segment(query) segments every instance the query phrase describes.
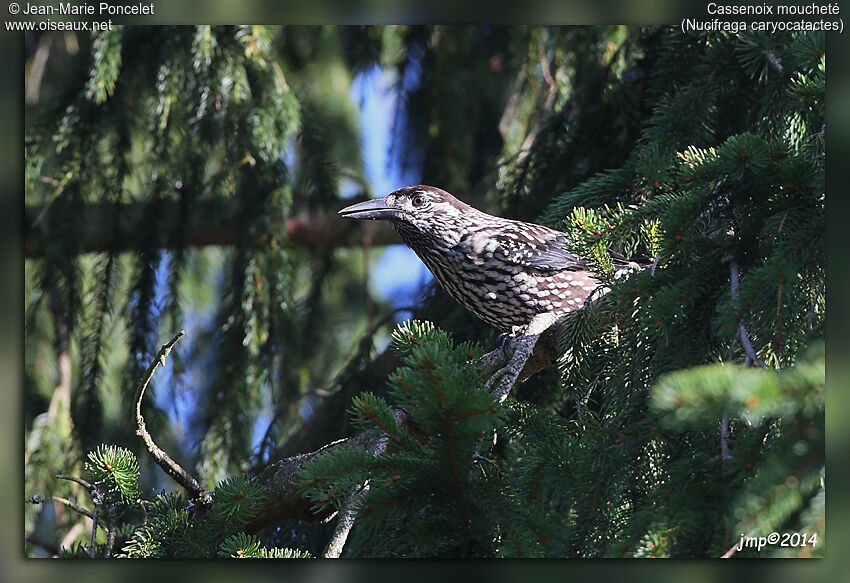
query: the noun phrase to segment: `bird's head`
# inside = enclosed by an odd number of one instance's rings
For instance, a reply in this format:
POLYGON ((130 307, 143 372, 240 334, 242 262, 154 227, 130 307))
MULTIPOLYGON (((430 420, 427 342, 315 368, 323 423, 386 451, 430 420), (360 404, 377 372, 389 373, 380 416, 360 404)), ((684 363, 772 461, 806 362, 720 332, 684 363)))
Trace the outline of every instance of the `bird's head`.
POLYGON ((424 232, 431 232, 442 224, 452 223, 456 224, 461 223, 465 215, 475 211, 470 206, 462 202, 446 191, 428 185, 415 185, 401 188, 382 198, 373 199, 346 207, 339 211, 340 216, 352 218, 390 221, 402 230, 412 228, 424 232))

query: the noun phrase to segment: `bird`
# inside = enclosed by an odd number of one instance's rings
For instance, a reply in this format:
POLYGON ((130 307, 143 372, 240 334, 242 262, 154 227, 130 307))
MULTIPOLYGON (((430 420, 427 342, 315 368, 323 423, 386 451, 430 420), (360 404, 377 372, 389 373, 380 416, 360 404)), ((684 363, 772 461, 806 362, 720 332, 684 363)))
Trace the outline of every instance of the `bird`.
MULTIPOLYGON (((591 267, 588 260, 568 250, 565 233, 542 225, 504 218, 488 214, 461 201, 448 192, 437 187, 419 184, 400 188, 381 198, 375 198, 348 206, 338 211, 342 217, 385 221, 391 224, 405 243, 422 261, 449 295, 482 320, 512 338, 522 338, 519 356, 508 363, 509 370, 502 370, 501 391, 510 390, 509 386, 521 370, 540 334, 562 318, 608 291, 591 267)), ((617 268, 629 268, 633 264, 616 254, 611 255, 617 268)))

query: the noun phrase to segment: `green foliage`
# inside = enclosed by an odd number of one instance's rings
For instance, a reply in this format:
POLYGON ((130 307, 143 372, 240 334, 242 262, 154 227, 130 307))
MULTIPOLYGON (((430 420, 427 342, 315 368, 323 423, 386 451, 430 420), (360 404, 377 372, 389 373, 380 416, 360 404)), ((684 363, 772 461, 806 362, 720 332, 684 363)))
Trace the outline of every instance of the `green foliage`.
MULTIPOLYGON (((560 409, 581 431, 559 439, 562 461, 585 491, 577 491, 571 480, 553 481, 567 497, 574 493, 563 549, 568 555, 720 556, 742 535, 803 528, 819 533, 816 516, 822 495, 823 449, 823 367, 814 354, 823 336, 825 271, 822 103, 817 90, 824 75, 822 35, 708 35, 704 46, 688 42, 675 30, 654 32, 645 88, 650 113, 622 166, 602 172, 554 197, 543 214, 544 221, 566 228, 571 247, 595 260, 598 273, 611 276, 600 251, 611 247, 627 256, 657 257, 656 269, 612 282, 611 291, 594 310, 570 316, 562 334, 561 386, 569 390, 560 409), (741 328, 761 359, 780 372, 742 368, 741 328), (725 440, 733 458, 722 459, 719 441, 725 440), (728 436, 721 436, 720 419, 729 419, 728 436), (800 89, 800 77, 810 89, 800 89)), ((551 181, 552 174, 536 174, 550 162, 532 151, 519 192, 534 192, 551 181)), ((574 126, 594 117, 594 104, 573 107, 574 126)))
MULTIPOLYGON (((183 402, 189 387, 199 410, 173 431, 164 410, 147 413, 150 428, 169 452, 200 443, 181 453, 214 495, 203 521, 177 493, 145 500, 132 453, 103 445, 91 453, 85 468, 120 517, 115 548, 128 557, 304 556, 325 546, 328 529, 287 521, 275 532, 244 533, 265 495, 245 471, 357 432, 360 447, 336 448, 305 466, 299 485, 318 508, 353 508, 358 517, 345 547, 346 556, 557 557, 718 557, 742 537, 801 531, 818 535, 815 547, 742 549, 738 556, 821 556, 824 548, 823 342, 825 322, 825 42, 823 34, 684 34, 670 27, 122 27, 81 41, 78 54, 52 52, 39 102, 27 108, 26 204, 49 206, 43 256, 26 262, 26 488, 74 498, 76 486, 53 475, 78 471, 80 454, 99 444, 133 441, 124 401, 163 337, 196 322, 191 348, 172 358, 169 402, 183 402), (477 342, 495 347, 495 334, 437 290, 413 320, 392 332, 390 354, 375 358, 387 337, 375 318, 384 306, 369 295, 367 256, 357 250, 291 246, 283 220, 336 210, 341 192, 367 192, 357 112, 349 91, 356 74, 380 66, 397 93, 392 151, 419 181, 439 185, 480 207, 501 205, 502 215, 545 223, 564 231, 571 250, 584 254, 610 293, 564 321, 557 366, 528 380, 503 405, 495 405, 476 374, 477 342), (80 254, 83 209, 125 203, 140 204, 146 236, 126 247, 119 218, 96 225, 108 242, 99 254, 80 254), (238 238, 227 250, 194 249, 192 228, 202 209, 230 216, 238 238), (654 261, 653 269, 615 277, 608 250, 654 261), (253 441, 257 421, 272 418, 259 449, 253 441), (176 231, 178 241, 163 252, 162 238, 176 231), (390 355, 401 363, 385 380, 390 355), (768 370, 756 368, 747 341, 768 370)), ((26 530, 71 527, 28 505, 26 530)), ((87 542, 75 542, 65 556, 88 556, 87 542)))
POLYGON ((221 530, 239 528, 248 520, 256 515, 261 506, 264 492, 262 487, 255 483, 251 476, 238 475, 227 478, 218 485, 214 492, 213 501, 210 513, 212 520, 221 530))
POLYGON ((87 461, 85 465, 88 476, 94 485, 101 490, 114 502, 120 501, 126 504, 135 504, 139 497, 138 483, 139 477, 139 467, 135 455, 127 449, 114 446, 101 445, 95 451, 89 452, 87 461))
POLYGON ((193 529, 185 498, 179 495, 160 493, 146 509, 146 521, 136 528, 122 550, 121 556, 132 558, 162 558, 176 555, 169 549, 173 547, 184 548, 193 546, 190 537, 193 529))
POLYGON ((121 61, 121 40, 123 33, 123 27, 119 26, 112 29, 101 32, 94 41, 92 50, 93 64, 90 77, 87 84, 86 96, 98 104, 102 103, 113 94, 120 69, 121 61))
POLYGON ((252 535, 248 535, 240 533, 227 538, 222 544, 219 551, 218 556, 228 558, 311 558, 310 554, 303 551, 288 549, 273 548, 269 549, 263 546, 258 538, 252 535))
MULTIPOLYGON (((449 556, 721 556, 742 536, 777 531, 823 533, 823 372, 822 351, 825 275, 822 110, 823 50, 818 35, 709 35, 702 45, 671 29, 645 29, 621 39, 620 57, 646 71, 642 87, 645 116, 625 141, 621 162, 582 181, 561 169, 585 165, 586 124, 598 124, 606 107, 634 88, 608 70, 601 102, 578 97, 562 110, 554 108, 528 153, 506 163, 502 186, 519 212, 536 198, 549 201, 542 220, 565 230, 571 249, 590 258, 596 271, 612 290, 595 306, 570 315, 562 329, 558 395, 538 399, 547 406, 509 401, 500 416, 498 445, 469 477, 486 508, 466 512, 468 541, 437 531, 439 510, 465 514, 435 497, 451 500, 452 467, 446 458, 416 458, 416 469, 391 463, 394 445, 410 456, 416 446, 393 421, 391 403, 420 416, 438 407, 431 381, 421 375, 424 355, 439 367, 449 354, 434 348, 435 328, 415 323, 394 332, 394 345, 405 365, 389 377, 390 400, 365 395, 351 410, 356 426, 389 435, 388 453, 373 460, 366 448, 326 455, 304 476, 316 503, 341 508, 368 479, 370 486, 347 551, 354 555, 449 556), (655 269, 615 279, 608 251, 656 259, 655 269), (773 370, 754 369, 741 341, 741 332, 773 370), (417 499, 411 485, 434 496, 417 499)), ((422 421, 425 452, 449 440, 438 422, 422 421)), ((460 393, 463 397, 478 384, 470 377, 460 393)), ((823 545, 796 552, 822 554, 823 545)), ((760 552, 781 555, 781 547, 760 552)))
POLYGON ((387 401, 367 393, 355 399, 350 410, 356 425, 373 433, 375 441, 386 435, 386 453, 375 456, 368 447, 344 448, 319 456, 306 465, 299 474, 302 487, 318 508, 333 506, 340 509, 368 481, 368 496, 357 506, 359 535, 353 546, 365 545, 372 556, 460 556, 471 546, 482 549, 488 549, 493 532, 489 514, 497 493, 491 491, 474 452, 483 447, 500 421, 493 399, 481 384, 470 361, 480 353, 469 343, 453 344, 447 333, 426 322, 413 321, 398 327, 393 334, 393 349, 402 356, 402 364, 390 377, 391 400, 410 417, 403 425, 398 423, 387 401))
POLYGON ((661 377, 652 390, 651 401, 654 408, 669 415, 666 425, 677 428, 696 425, 700 420, 717 419, 724 413, 737 415, 749 425, 755 425, 767 418, 782 418, 793 424, 796 416, 805 416, 810 422, 824 406, 824 343, 817 343, 792 366, 779 372, 757 368, 742 368, 736 364, 720 363, 669 373, 661 377))
POLYGON ((228 558, 261 558, 261 542, 256 537, 242 533, 228 537, 221 545, 218 556, 228 558))
POLYGON ((118 557, 133 558, 160 558, 201 557, 288 558, 309 557, 308 553, 296 549, 282 548, 266 548, 255 535, 246 533, 242 530, 247 521, 254 517, 260 509, 265 493, 252 477, 239 475, 229 478, 218 485, 213 493, 213 503, 205 511, 205 518, 201 521, 183 496, 172 493, 159 493, 151 503, 145 503, 146 512, 142 524, 128 524, 130 533, 118 557))
MULTIPOLYGON (((728 460, 724 460, 724 474, 745 486, 731 499, 727 514, 734 519, 733 536, 765 535, 775 531, 805 532, 822 539, 824 531, 822 508, 824 467, 824 344, 818 342, 792 366, 778 372, 730 365, 716 364, 667 374, 660 378, 652 392, 652 407, 660 413, 663 426, 675 429, 691 427, 708 432, 722 414, 734 422, 740 419, 743 437, 732 449, 728 460), (755 441, 745 433, 751 433, 764 442, 755 441), (759 471, 754 471, 755 459, 759 460, 759 471)), ((770 549, 771 554, 781 556, 790 550, 778 547, 770 549)), ((823 557, 823 546, 808 551, 823 557)), ((805 546, 793 550, 806 552, 805 546)))

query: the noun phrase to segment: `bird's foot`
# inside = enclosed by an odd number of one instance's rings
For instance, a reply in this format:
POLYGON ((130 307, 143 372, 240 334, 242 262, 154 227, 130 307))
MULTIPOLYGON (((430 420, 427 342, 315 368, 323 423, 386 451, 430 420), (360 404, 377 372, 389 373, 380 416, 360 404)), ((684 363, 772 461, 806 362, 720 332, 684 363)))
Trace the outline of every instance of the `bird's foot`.
POLYGON ((557 321, 557 317, 552 313, 545 313, 536 315, 526 327, 514 327, 510 335, 504 334, 500 336, 502 350, 507 362, 503 367, 495 371, 484 385, 500 402, 504 401, 516 382, 526 363, 531 355, 540 335, 557 321), (507 350, 510 349, 510 356, 507 350))
POLYGON ((488 391, 494 395, 499 402, 503 402, 514 385, 526 362, 531 354, 539 336, 539 335, 522 335, 514 337, 509 344, 513 351, 506 364, 506 365, 494 372, 485 384, 488 391))
POLYGON ((499 342, 499 346, 502 352, 503 356, 507 357, 508 355, 507 349, 513 336, 508 333, 501 333, 498 337, 499 342))
POLYGON ((509 358, 513 351, 513 342, 517 336, 521 334, 525 327, 517 326, 513 326, 511 333, 505 332, 499 334, 498 339, 500 348, 504 357, 509 358))

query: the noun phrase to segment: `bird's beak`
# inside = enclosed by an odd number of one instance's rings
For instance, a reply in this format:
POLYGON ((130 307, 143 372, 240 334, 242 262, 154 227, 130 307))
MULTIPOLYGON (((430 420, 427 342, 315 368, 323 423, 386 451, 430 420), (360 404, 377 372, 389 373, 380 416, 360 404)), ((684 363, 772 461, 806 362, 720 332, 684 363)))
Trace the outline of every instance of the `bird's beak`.
POLYGON ((359 219, 365 219, 384 220, 396 217, 399 210, 388 203, 386 197, 361 202, 347 207, 338 212, 344 217, 359 219))

